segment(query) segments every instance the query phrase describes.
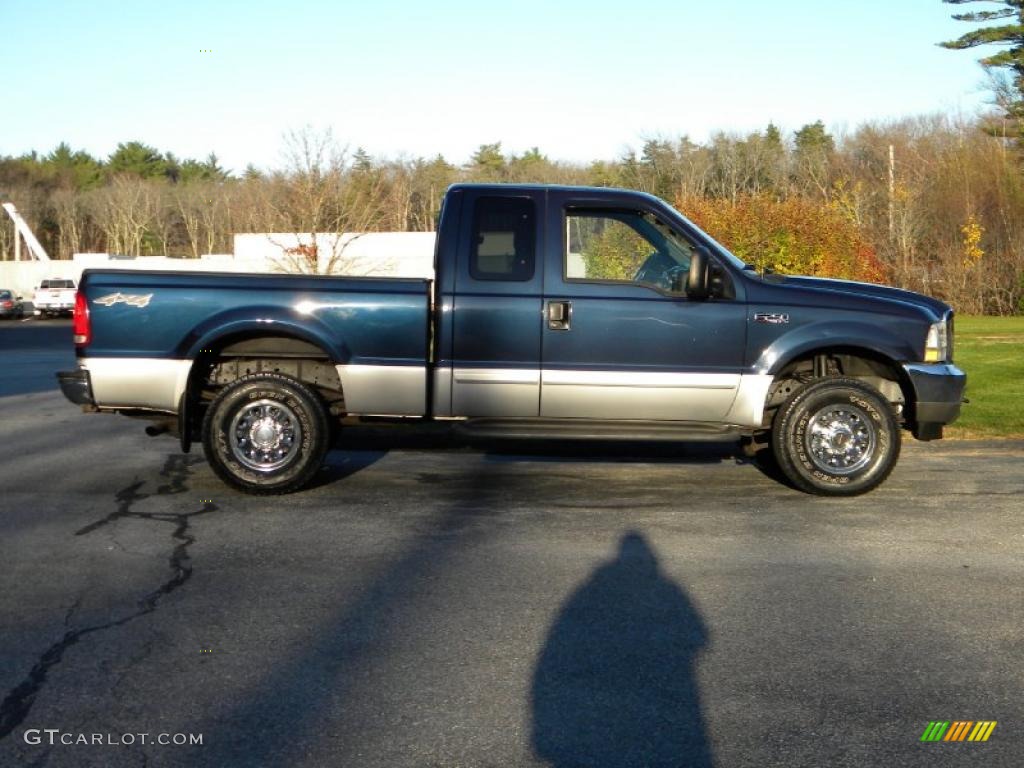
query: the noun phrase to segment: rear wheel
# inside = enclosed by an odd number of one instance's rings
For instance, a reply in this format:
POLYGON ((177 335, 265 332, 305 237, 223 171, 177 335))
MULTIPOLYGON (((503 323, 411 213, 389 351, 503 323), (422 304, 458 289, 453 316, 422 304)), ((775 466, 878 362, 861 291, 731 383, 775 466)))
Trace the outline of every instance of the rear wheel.
POLYGON ((868 492, 883 482, 895 466, 900 450, 900 431, 891 407, 876 389, 858 380, 850 378, 831 377, 812 381, 795 391, 777 412, 773 422, 772 445, 775 458, 786 477, 801 490, 822 495, 850 496, 868 492))
POLYGON ((330 426, 326 409, 320 397, 302 382, 278 373, 261 373, 245 376, 224 388, 210 405, 203 420, 203 442, 207 458, 215 472, 228 484, 245 492, 256 494, 279 494, 298 490, 307 484, 320 467, 329 446, 330 426))

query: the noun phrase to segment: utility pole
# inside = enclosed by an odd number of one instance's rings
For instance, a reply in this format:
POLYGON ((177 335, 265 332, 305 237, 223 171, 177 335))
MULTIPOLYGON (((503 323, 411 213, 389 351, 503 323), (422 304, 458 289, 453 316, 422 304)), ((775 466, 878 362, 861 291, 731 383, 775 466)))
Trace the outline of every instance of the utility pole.
POLYGON ((888 148, 889 163, 888 178, 888 219, 889 239, 891 243, 894 239, 895 235, 895 222, 894 218, 895 208, 895 174, 894 145, 890 144, 888 148))

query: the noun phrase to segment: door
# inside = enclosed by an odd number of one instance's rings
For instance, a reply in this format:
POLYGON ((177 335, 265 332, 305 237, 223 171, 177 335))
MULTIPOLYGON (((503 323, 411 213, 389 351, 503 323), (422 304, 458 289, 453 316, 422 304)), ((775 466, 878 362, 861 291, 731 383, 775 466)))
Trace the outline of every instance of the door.
POLYGON ((625 199, 623 208, 577 202, 567 197, 558 204, 551 202, 542 348, 541 415, 545 417, 712 422, 722 419, 730 409, 739 387, 745 339, 745 314, 741 302, 731 298, 688 301, 684 287, 695 242, 662 211, 636 208, 636 198, 625 199))
POLYGON ((537 256, 541 239, 543 191, 524 191, 520 194, 484 189, 466 191, 462 216, 464 237, 459 251, 455 289, 451 304, 453 316, 451 388, 452 415, 476 417, 535 417, 539 414, 541 322, 541 299, 543 272, 537 256))

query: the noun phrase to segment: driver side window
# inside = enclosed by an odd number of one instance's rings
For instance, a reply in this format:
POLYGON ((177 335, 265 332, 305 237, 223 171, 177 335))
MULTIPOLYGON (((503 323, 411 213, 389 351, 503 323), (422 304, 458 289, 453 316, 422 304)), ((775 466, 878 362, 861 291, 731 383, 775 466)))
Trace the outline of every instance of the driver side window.
POLYGON ((651 214, 638 211, 569 209, 566 213, 566 229, 564 261, 565 278, 569 280, 634 283, 668 291, 676 290, 689 267, 691 247, 670 229, 651 214))

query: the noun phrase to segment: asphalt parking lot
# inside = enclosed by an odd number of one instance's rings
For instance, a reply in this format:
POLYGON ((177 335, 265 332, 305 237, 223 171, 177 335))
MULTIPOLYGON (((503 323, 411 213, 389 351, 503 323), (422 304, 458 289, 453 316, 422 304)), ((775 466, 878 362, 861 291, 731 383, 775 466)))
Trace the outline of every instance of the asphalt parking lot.
POLYGON ((908 443, 891 480, 869 496, 837 501, 806 496, 774 481, 730 446, 462 446, 441 433, 350 432, 311 490, 283 498, 249 498, 219 484, 197 450, 185 457, 171 438, 146 438, 141 421, 81 413, 56 391, 52 371, 74 365, 66 321, 0 324, 0 765, 47 766, 1020 766, 1024 752, 1024 504, 1024 443, 908 443), (920 742, 921 734, 932 721, 998 721, 987 743, 920 742), (202 739, 201 745, 153 743, 163 735, 202 739))

